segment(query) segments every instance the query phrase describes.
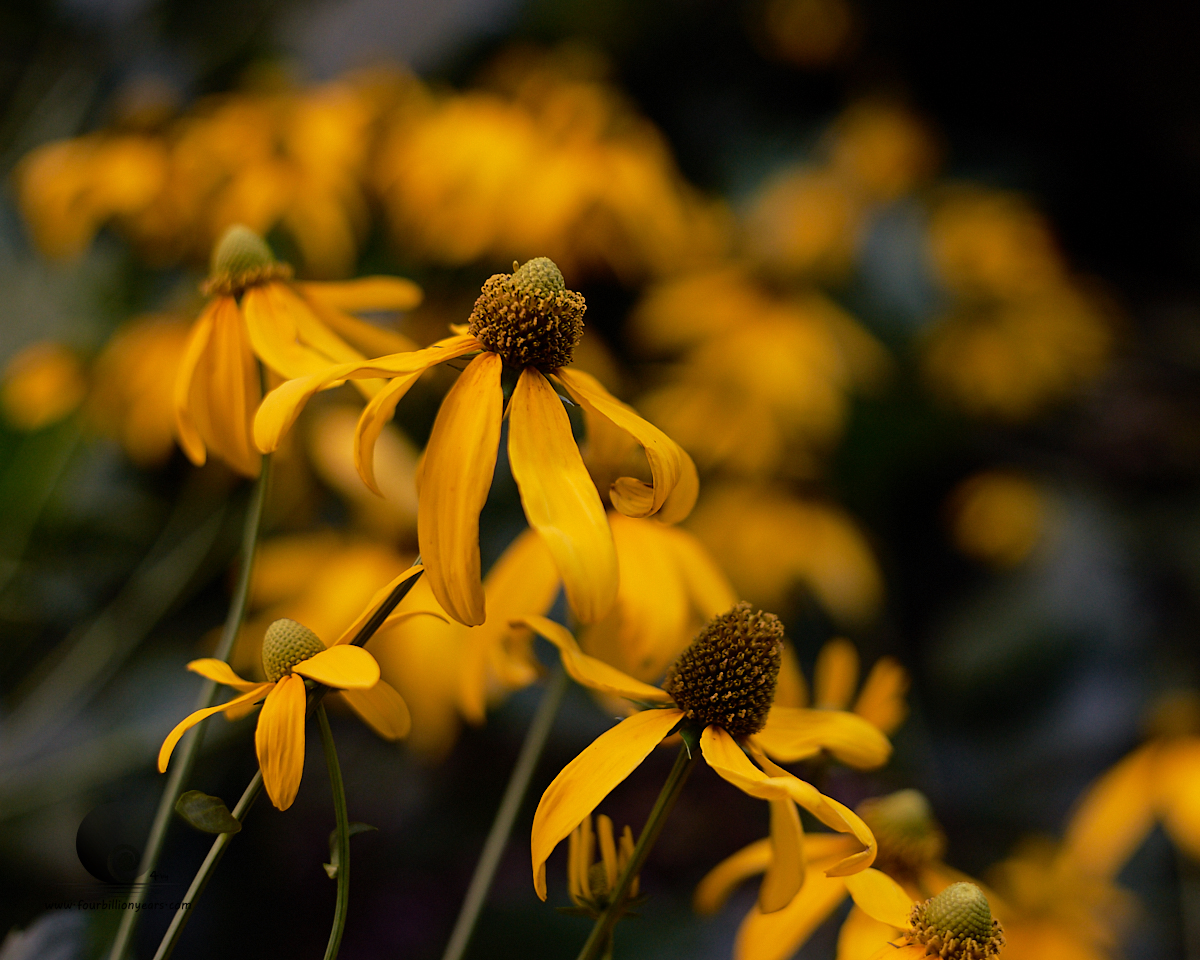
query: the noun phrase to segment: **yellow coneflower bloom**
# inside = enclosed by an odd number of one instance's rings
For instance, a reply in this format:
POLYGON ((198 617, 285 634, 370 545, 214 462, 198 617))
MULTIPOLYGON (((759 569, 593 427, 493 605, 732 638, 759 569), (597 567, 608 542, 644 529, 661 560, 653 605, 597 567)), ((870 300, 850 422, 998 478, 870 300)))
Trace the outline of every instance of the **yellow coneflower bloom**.
MULTIPOLYGON (((793 955, 826 919, 834 913, 847 896, 861 897, 864 884, 880 882, 857 874, 848 877, 826 876, 823 870, 852 852, 853 838, 840 835, 818 834, 806 837, 807 875, 799 894, 782 910, 767 913, 757 905, 743 918, 734 947, 734 960, 785 960, 793 955)), ((900 884, 906 895, 917 900, 932 896, 965 877, 940 861, 946 844, 923 795, 914 790, 907 790, 861 803, 856 811, 877 839, 878 851, 873 868, 900 884)), ((694 908, 705 916, 719 911, 737 884, 768 869, 773 858, 769 838, 755 842, 732 855, 712 870, 695 890, 694 908)), ((865 960, 880 942, 894 936, 894 931, 856 905, 844 921, 839 939, 838 960, 865 960)))
POLYGON ((1193 691, 1180 691, 1162 698, 1150 720, 1151 739, 1113 766, 1092 785, 1078 805, 1066 833, 1065 842, 1075 862, 1087 873, 1112 880, 1158 822, 1172 841, 1192 858, 1200 861, 1200 697, 1193 691))
POLYGON ((783 627, 773 615, 753 612, 745 602, 711 621, 671 668, 663 687, 650 686, 582 652, 568 630, 544 618, 526 617, 521 621, 558 647, 566 672, 583 685, 648 706, 602 735, 566 766, 545 791, 535 814, 531 848, 535 890, 546 899, 545 862, 554 848, 671 733, 686 723, 698 730, 704 760, 722 777, 747 794, 770 802, 773 860, 759 894, 764 910, 779 910, 793 898, 804 878, 803 834, 795 804, 802 806, 836 831, 854 834, 859 848, 828 868, 836 877, 867 869, 876 856, 876 841, 859 816, 774 763, 767 754, 788 762, 812 756, 826 748, 851 766, 872 767, 885 762, 891 745, 875 727, 853 714, 771 706, 781 653, 783 627))
POLYGON ((905 928, 905 933, 899 940, 884 944, 868 960, 923 960, 928 957, 936 957, 940 960, 987 960, 1000 954, 1005 938, 1000 922, 994 918, 987 897, 977 885, 964 881, 953 884, 935 896, 913 904, 896 885, 882 874, 878 874, 880 882, 870 897, 863 897, 855 902, 877 919, 895 928, 905 928))
MULTIPOLYGON (((276 261, 265 243, 247 227, 230 227, 214 252, 212 273, 206 287, 213 296, 192 329, 176 380, 174 407, 179 441, 188 458, 202 466, 210 449, 241 474, 257 477, 261 460, 251 438, 251 424, 261 396, 258 359, 272 372, 284 378, 304 377, 325 369, 332 363, 361 362, 366 358, 356 346, 372 353, 411 349, 408 339, 352 317, 346 310, 400 310, 414 306, 421 298, 419 287, 400 278, 374 277, 338 283, 290 283, 291 268, 276 261)), ((361 384, 365 393, 375 392, 370 385, 361 384)))
POLYGON ((547 258, 537 258, 513 272, 488 279, 472 313, 468 329, 422 350, 334 366, 284 384, 266 398, 255 420, 255 438, 260 450, 273 450, 305 404, 316 393, 346 379, 391 377, 391 382, 372 399, 362 415, 356 439, 356 463, 365 482, 375 490, 373 444, 401 398, 424 372, 436 364, 475 354, 441 404, 425 453, 418 512, 418 537, 431 588, 444 610, 465 625, 480 625, 486 617, 480 565, 478 517, 490 489, 504 417, 509 419, 508 456, 529 524, 539 533, 555 560, 571 606, 581 621, 594 622, 610 609, 617 591, 617 559, 603 505, 575 444, 568 416, 551 377, 573 400, 631 434, 645 450, 652 482, 622 476, 612 486, 609 496, 616 510, 633 517, 656 515, 671 523, 688 514, 698 491, 698 477, 690 457, 665 434, 608 393, 591 375, 565 368, 582 333, 583 297, 566 289, 560 270, 547 258), (502 372, 520 372, 505 411, 502 372))
MULTIPOLYGON (((240 695, 223 704, 196 711, 177 724, 164 741, 158 756, 158 770, 165 772, 175 746, 186 731, 208 717, 223 711, 231 720, 244 715, 255 704, 264 700, 256 731, 256 749, 266 791, 276 807, 285 811, 293 802, 302 776, 304 756, 304 724, 307 706, 306 678, 337 690, 360 717, 385 739, 399 739, 407 734, 412 722, 405 702, 391 686, 380 679, 380 667, 368 651, 348 643, 370 613, 370 607, 334 644, 327 647, 315 633, 297 622, 281 618, 269 627, 263 643, 263 666, 267 682, 251 682, 240 677, 222 660, 206 658, 190 662, 187 669, 240 691, 240 695)), ((385 591, 421 570, 415 567, 396 579, 385 591)))
POLYGON ((0 378, 0 407, 9 423, 21 430, 34 431, 64 419, 78 408, 87 393, 88 385, 83 364, 79 356, 67 346, 49 341, 39 341, 21 350, 8 361, 0 378))

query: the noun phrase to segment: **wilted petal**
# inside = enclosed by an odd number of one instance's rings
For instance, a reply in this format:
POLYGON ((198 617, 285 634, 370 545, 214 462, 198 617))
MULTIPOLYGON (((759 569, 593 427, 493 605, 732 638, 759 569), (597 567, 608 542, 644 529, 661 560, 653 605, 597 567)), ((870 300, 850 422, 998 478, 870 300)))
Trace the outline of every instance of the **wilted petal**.
POLYGON ((255 686, 240 696, 223 704, 195 711, 178 724, 168 735, 161 746, 158 761, 159 772, 165 772, 172 753, 179 740, 189 729, 208 717, 214 714, 239 705, 252 703, 263 696, 272 688, 273 684, 263 683, 255 686))
POLYGON ((361 647, 344 644, 333 646, 291 667, 295 673, 336 689, 350 689, 365 690, 375 685, 379 680, 380 673, 378 664, 372 655, 361 647))
POLYGON ((632 408, 613 397, 594 377, 579 370, 560 369, 556 372, 573 397, 596 414, 604 417, 633 436, 644 449, 652 476, 652 482, 649 486, 633 478, 621 478, 612 486, 611 495, 614 507, 628 516, 644 517, 657 512, 665 522, 676 522, 687 516, 695 502, 698 491, 698 480, 694 464, 688 454, 664 433, 637 414, 632 408))
POLYGON ((564 669, 577 682, 592 689, 637 701, 652 703, 671 703, 671 696, 663 689, 639 681, 620 670, 582 652, 574 638, 566 628, 544 617, 528 616, 515 618, 514 622, 524 624, 559 648, 564 669))
POLYGON ((260 714, 256 731, 256 749, 265 788, 273 804, 280 810, 287 810, 294 801, 302 777, 304 758, 306 691, 303 678, 289 673, 281 678, 268 695, 260 714))
POLYGON ((562 402, 546 378, 534 368, 524 369, 510 398, 508 445, 510 465, 529 524, 540 534, 555 560, 569 602, 578 619, 585 623, 594 622, 607 613, 616 598, 618 581, 617 559, 612 535, 600 497, 580 455, 562 402))
POLYGON ((562 770, 543 794, 534 817, 531 840, 531 851, 535 890, 542 900, 546 899, 545 862, 559 842, 570 834, 582 820, 593 812, 598 804, 640 764, 683 717, 683 712, 675 709, 641 711, 626 719, 596 739, 562 770))
POLYGON ((445 611, 460 622, 471 627, 485 620, 485 602, 481 580, 478 521, 492 483, 500 434, 502 406, 501 357, 487 351, 471 361, 442 402, 427 446, 418 511, 418 540, 431 590, 445 611))
POLYGON ((863 769, 877 767, 886 762, 891 753, 891 744, 875 726, 856 714, 837 710, 814 710, 775 706, 770 712, 765 726, 754 738, 767 753, 783 762, 790 762, 810 757, 825 749, 847 765, 863 769))
POLYGON ((393 741, 406 737, 411 729, 411 716, 406 703, 399 693, 385 681, 381 680, 368 689, 342 689, 341 695, 353 710, 382 738, 393 741))

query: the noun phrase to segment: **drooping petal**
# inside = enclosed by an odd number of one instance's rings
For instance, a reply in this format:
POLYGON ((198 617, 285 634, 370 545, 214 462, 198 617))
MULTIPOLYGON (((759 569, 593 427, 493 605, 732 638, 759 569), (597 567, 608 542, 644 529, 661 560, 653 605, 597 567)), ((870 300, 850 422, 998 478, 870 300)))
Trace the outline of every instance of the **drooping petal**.
POLYGON ((542 900, 546 900, 545 862, 559 842, 570 834, 581 821, 592 813, 598 804, 640 764, 683 717, 683 712, 675 709, 641 711, 626 719, 599 737, 564 768, 545 791, 535 814, 531 837, 531 851, 535 890, 542 900))
POLYGON ((201 383, 194 383, 197 367, 208 345, 212 329, 212 315, 218 305, 215 300, 206 307, 191 329, 176 376, 173 394, 173 407, 177 434, 181 447, 193 465, 202 466, 206 461, 206 449, 193 408, 203 408, 204 393, 201 383))
POLYGON ((870 868, 843 878, 856 904, 871 917, 899 929, 907 929, 913 900, 895 880, 878 870, 870 868))
POLYGON ((232 297, 220 297, 213 303, 211 338, 195 375, 205 377, 208 409, 206 442, 208 447, 237 471, 246 476, 256 476, 261 468, 261 458, 251 439, 252 416, 261 398, 259 369, 246 334, 240 311, 232 297))
POLYGON ((460 706, 467 721, 478 724, 484 722, 489 683, 492 679, 490 665, 498 661, 507 665, 506 676, 523 672, 522 656, 512 656, 507 641, 513 631, 510 621, 522 615, 540 615, 549 610, 559 591, 560 580, 554 562, 541 538, 535 531, 527 530, 514 540, 491 568, 484 580, 487 616, 484 624, 469 630, 465 636, 460 676, 460 706))
POLYGON ((874 768, 886 762, 891 753, 891 743, 875 726, 856 714, 838 710, 813 710, 776 706, 771 709, 765 728, 755 735, 756 740, 768 754, 786 763, 814 756, 824 748, 844 763, 862 769, 874 768))
POLYGON ((227 662, 214 658, 203 658, 187 663, 187 669, 215 682, 232 687, 243 692, 262 686, 261 682, 246 681, 235 673, 227 662))
POLYGON ((561 625, 540 616, 515 617, 514 622, 524 624, 552 643, 559 649, 564 668, 575 681, 592 689, 637 701, 652 703, 671 703, 671 696, 660 688, 644 683, 597 659, 584 654, 571 634, 561 625))
POLYGON ((604 417, 633 436, 644 449, 652 476, 651 486, 630 477, 621 478, 613 484, 610 494, 614 507, 628 516, 645 517, 657 512, 665 522, 676 522, 687 516, 695 502, 698 491, 698 480, 694 464, 688 454, 663 432, 642 418, 630 407, 615 398, 592 376, 579 370, 560 369, 556 372, 573 397, 596 414, 604 417))
POLYGON ((380 673, 379 666, 372 655, 361 647, 344 644, 331 647, 293 666, 293 672, 336 689, 367 690, 379 681, 380 673))
POLYGON ((418 350, 418 345, 407 337, 391 329, 358 318, 312 294, 309 287, 317 285, 303 285, 302 294, 308 306, 319 321, 368 358, 418 350))
POLYGON ((876 661, 868 675, 853 708, 855 712, 889 735, 899 727, 907 715, 908 708, 905 698, 909 685, 908 673, 895 658, 885 656, 876 661))
POLYGON ((278 681, 267 697, 259 717, 255 738, 257 754, 265 788, 274 806, 281 810, 287 810, 294 801, 303 773, 304 755, 306 691, 303 679, 295 674, 287 674, 278 681))
POLYGON ((341 695, 349 705, 378 735, 387 740, 398 740, 407 736, 411 728, 411 715, 405 701, 395 689, 384 681, 380 681, 368 689, 343 689, 341 695))
POLYGON ((1159 744, 1152 742, 1134 752, 1119 762, 1090 787, 1079 804, 1067 827, 1064 846, 1067 852, 1085 872, 1110 879, 1115 877, 1152 828, 1155 816, 1156 765, 1159 744))
MULTIPOLYGON (((356 635, 393 591, 402 584, 420 575, 424 570, 424 565, 414 564, 374 594, 370 601, 356 619, 347 627, 330 648, 349 643, 354 639, 356 635)), ((384 623, 391 622, 393 617, 403 618, 409 614, 393 614, 384 623)), ((422 613, 427 611, 418 611, 422 613)))
POLYGON ((446 613, 467 626, 479 625, 485 621, 485 602, 481 578, 478 525, 479 515, 491 487, 500 436, 502 405, 501 374, 502 360, 496 353, 483 352, 468 365, 442 402, 427 447, 418 510, 418 541, 431 589, 446 613))
POLYGON ((859 658, 856 647, 846 638, 835 638, 824 645, 819 653, 814 671, 814 706, 820 709, 833 710, 845 710, 849 705, 858 681, 859 667, 859 658))
POLYGON ((339 309, 353 313, 409 310, 419 305, 423 298, 423 292, 418 285, 404 278, 388 276, 369 276, 346 281, 334 282, 297 283, 296 286, 307 299, 317 300, 339 309))
POLYGON ((158 758, 158 767, 160 773, 165 771, 172 753, 180 738, 193 726, 212 715, 238 705, 251 703, 265 695, 274 686, 269 683, 257 685, 234 699, 223 704, 199 710, 192 713, 173 728, 163 743, 158 758))
POLYGON ((770 839, 772 847, 772 857, 759 891, 758 906, 763 913, 771 913, 784 908, 800 890, 805 878, 806 868, 803 832, 795 805, 790 798, 770 800, 770 839))
POLYGON ((875 857, 877 846, 873 835, 860 818, 837 801, 823 795, 814 787, 774 764, 762 754, 756 754, 756 760, 763 769, 755 766, 725 729, 709 724, 701 735, 701 748, 706 762, 722 777, 749 795, 766 800, 789 797, 835 831, 853 834, 865 849, 844 859, 826 871, 831 877, 867 868, 875 857))
MULTIPOLYGON (((332 364, 344 364, 362 359, 360 355, 342 342, 342 348, 350 352, 333 358, 303 342, 299 328, 300 313, 291 301, 278 295, 279 284, 269 283, 250 288, 243 297, 242 306, 248 334, 255 354, 272 370, 288 379, 318 375, 332 364)), ((330 331, 330 336, 340 342, 330 331)), ((302 311, 308 313, 307 306, 302 311)))
POLYGON ((321 366, 318 372, 287 381, 266 396, 255 418, 254 431, 255 442, 262 452, 269 452, 275 449, 304 406, 313 395, 346 379, 403 377, 426 370, 434 365, 482 348, 474 337, 457 335, 438 342, 422 350, 400 353, 360 362, 321 366))
POLYGON ((511 469, 530 526, 540 534, 555 560, 572 609, 581 622, 592 623, 609 611, 616 597, 618 582, 617 558, 612 535, 600 497, 577 448, 562 401, 545 377, 535 368, 524 369, 509 401, 508 451, 511 469))
POLYGON ((897 930, 893 926, 874 919, 855 905, 850 911, 843 923, 839 933, 836 960, 867 960, 879 951, 881 945, 897 937, 897 930))
POLYGON ((666 527, 667 540, 682 575, 693 604, 707 619, 730 610, 739 599, 728 580, 707 550, 693 534, 675 527, 666 527))
POLYGON ((734 960, 787 960, 837 908, 847 895, 844 880, 828 877, 818 870, 809 869, 802 890, 783 910, 765 914, 756 906, 741 923, 735 943, 734 960))

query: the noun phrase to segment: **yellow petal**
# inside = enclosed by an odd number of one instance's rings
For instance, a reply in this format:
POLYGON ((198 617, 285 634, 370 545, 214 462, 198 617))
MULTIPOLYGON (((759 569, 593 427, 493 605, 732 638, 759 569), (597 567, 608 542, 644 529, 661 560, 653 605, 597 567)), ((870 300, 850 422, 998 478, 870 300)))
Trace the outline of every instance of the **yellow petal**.
POLYGON ((545 862, 554 849, 583 819, 591 814, 599 803, 639 765, 683 717, 683 712, 676 709, 642 711, 626 719, 596 739, 562 770, 543 794, 534 818, 531 839, 531 851, 535 890, 542 900, 546 899, 545 862))
POLYGON ((772 708, 765 727, 754 737, 768 754, 784 762, 790 762, 810 757, 825 749, 847 765, 863 769, 877 767, 886 762, 891 753, 891 744, 875 726, 856 714, 837 710, 812 710, 777 706, 772 708))
POLYGON ((846 877, 844 881, 856 904, 874 919, 900 929, 908 928, 913 899, 891 878, 877 869, 868 869, 846 877))
POLYGON ((256 477, 261 467, 261 458, 251 439, 252 416, 261 398, 259 367, 247 338, 240 311, 232 297, 221 297, 214 302, 212 334, 196 375, 205 377, 208 407, 208 434, 205 439, 209 447, 238 472, 247 476, 256 477))
POLYGON ((194 382, 197 368, 210 340, 212 328, 212 315, 219 301, 214 301, 207 306, 191 329, 176 376, 173 394, 173 407, 177 432, 180 445, 193 465, 202 466, 206 461, 206 448, 193 412, 193 395, 197 408, 203 403, 204 396, 202 385, 194 382))
POLYGON ((559 584, 557 569, 542 539, 533 530, 526 530, 514 540, 490 569, 484 581, 487 617, 483 624, 466 632, 463 648, 459 690, 460 706, 467 721, 477 724, 484 722, 489 684, 492 679, 490 665, 498 659, 509 666, 505 673, 520 672, 521 663, 512 663, 521 655, 513 656, 507 641, 513 631, 510 621, 522 615, 541 615, 549 610, 558 594, 559 584))
POLYGON ((652 703, 671 703, 670 695, 660 688, 644 683, 597 659, 584 654, 571 634, 561 625, 540 616, 515 617, 514 622, 524 624, 555 645, 559 650, 564 668, 575 681, 592 689, 637 701, 652 703))
POLYGON ((310 287, 316 285, 302 285, 305 300, 319 320, 327 327, 348 343, 367 357, 383 356, 420 349, 417 344, 394 330, 354 317, 343 308, 337 307, 311 294, 310 287))
POLYGON ((1092 785, 1083 797, 1069 823, 1065 838, 1065 850, 1085 872, 1111 879, 1117 874, 1153 827, 1155 811, 1156 766, 1158 743, 1151 743, 1139 749, 1119 762, 1092 785))
POLYGON ((1186 737, 1164 744, 1160 751, 1158 767, 1158 804, 1164 827, 1172 840, 1194 859, 1200 859, 1200 738, 1186 737))
POLYGON ((845 883, 839 878, 830 878, 815 870, 809 870, 801 891, 783 910, 765 914, 756 906, 746 917, 739 929, 734 948, 734 960, 787 960, 837 908, 846 896, 845 883))
POLYGON ((763 769, 754 765, 727 731, 710 724, 701 735, 701 748, 706 762, 722 777, 749 795, 767 800, 789 797, 837 832, 852 833, 865 849, 846 858, 826 870, 831 877, 867 868, 875 857, 877 846, 873 835, 860 818, 837 801, 823 795, 814 787, 774 764, 759 752, 755 759, 763 769))
MULTIPOLYGON (((343 354, 334 358, 302 342, 299 326, 302 314, 312 315, 299 298, 280 296, 282 285, 269 283, 250 288, 243 297, 242 308, 250 341, 255 354, 272 370, 288 379, 318 375, 332 364, 352 362, 362 357, 342 342, 343 351, 334 351, 343 354)), ((340 343, 341 338, 328 334, 340 343)))
POLYGON ((835 638, 824 645, 818 656, 814 671, 814 706, 820 709, 833 710, 843 710, 848 707, 857 684, 859 669, 859 657, 856 649, 851 642, 843 638, 835 638))
POLYGON ((596 833, 602 861, 605 871, 608 890, 615 890, 618 879, 618 868, 616 848, 611 819, 605 815, 601 815, 596 818, 596 833))
POLYGON ((688 454, 663 432, 642 418, 630 407, 613 397, 594 377, 581 371, 561 369, 556 372, 573 397, 594 413, 607 419, 633 436, 644 449, 652 476, 652 486, 630 478, 621 478, 612 486, 611 495, 614 507, 628 516, 644 517, 659 511, 664 522, 676 522, 687 516, 695 502, 698 491, 698 480, 694 464, 688 454))
POLYGON ((291 670, 295 673, 336 689, 347 689, 366 690, 379 682, 380 673, 379 666, 372 655, 361 647, 344 644, 331 647, 295 665, 291 670))
POLYGON ((872 954, 869 960, 926 960, 927 956, 925 944, 911 944, 898 941, 885 943, 876 953, 872 954))
POLYGON ((715 914, 721 910, 736 887, 750 877, 766 871, 772 859, 772 847, 770 838, 764 838, 745 847, 725 859, 708 873, 697 887, 693 897, 693 909, 699 914, 705 916, 715 914))
POLYGON ((905 697, 909 686, 908 672, 893 658, 886 656, 875 662, 852 709, 886 734, 890 734, 898 728, 906 717, 908 708, 905 697))
POLYGON ((420 372, 440 363, 480 348, 479 342, 471 336, 455 336, 440 341, 423 350, 395 354, 365 361, 321 366, 318 372, 287 381, 265 397, 253 422, 256 446, 263 452, 274 450, 308 401, 313 395, 346 379, 403 377, 420 372))
POLYGON ((303 678, 289 673, 281 678, 268 695, 260 714, 256 731, 256 749, 265 788, 274 806, 281 810, 289 809, 294 800, 302 777, 304 758, 306 691, 303 678))
POLYGON ((210 716, 234 706, 253 702, 263 696, 274 685, 267 683, 255 686, 240 696, 224 704, 195 711, 174 727, 163 742, 158 758, 158 768, 160 773, 165 771, 172 753, 180 738, 193 726, 210 716))
POLYGON ((693 534, 675 527, 665 527, 668 542, 693 603, 707 619, 730 610, 739 599, 728 580, 708 551, 693 534))
POLYGON ((502 362, 497 354, 486 352, 473 359, 443 400, 428 443, 418 510, 418 541, 432 592, 448 615, 470 627, 485 621, 485 601, 481 581, 478 518, 491 486, 500 436, 502 403, 500 378, 502 362))
POLYGON ((411 728, 411 716, 406 703, 397 691, 384 681, 380 681, 368 689, 343 689, 341 695, 350 706, 378 735, 387 740, 398 740, 407 736, 411 728))
POLYGON ((612 535, 598 492, 580 456, 563 403, 547 379, 533 367, 524 369, 509 401, 508 455, 529 525, 540 534, 556 562, 571 608, 582 623, 593 623, 607 613, 616 598, 618 581, 617 559, 612 535))
POLYGON ((215 682, 235 688, 243 692, 262 686, 262 683, 247 681, 237 675, 227 663, 221 660, 213 658, 203 658, 187 663, 187 669, 215 682))
POLYGON ((409 310, 419 305, 423 298, 422 290, 418 285, 407 279, 389 276, 369 276, 340 282, 299 283, 295 284, 306 298, 317 300, 344 311, 355 312, 373 312, 409 310))
POLYGON ((770 838, 772 846, 771 862, 759 890, 758 907, 764 914, 774 912, 785 907, 800 890, 805 878, 806 867, 804 845, 804 836, 795 804, 789 799, 770 800, 770 838))
MULTIPOLYGON (((394 590, 405 582, 418 576, 424 571, 424 565, 416 564, 404 571, 389 583, 374 594, 368 604, 354 621, 338 638, 330 648, 349 643, 353 640, 359 631, 394 590)), ((390 616, 385 623, 391 620, 390 616)))
MULTIPOLYGON (((369 488, 378 495, 384 496, 375 479, 374 450, 382 431, 392 419, 396 405, 429 367, 473 351, 478 348, 478 343, 468 336, 456 345, 448 346, 440 353, 426 354, 430 359, 429 363, 411 372, 391 379, 370 401, 360 417, 355 431, 353 452, 354 464, 360 476, 369 488)), ((424 465, 424 453, 420 461, 420 470, 424 465)), ((420 483, 418 479, 417 486, 419 496, 420 483)))
POLYGON ((898 932, 893 926, 874 919, 858 907, 853 907, 843 923, 839 933, 836 960, 868 960, 879 951, 881 945, 896 937, 898 932))

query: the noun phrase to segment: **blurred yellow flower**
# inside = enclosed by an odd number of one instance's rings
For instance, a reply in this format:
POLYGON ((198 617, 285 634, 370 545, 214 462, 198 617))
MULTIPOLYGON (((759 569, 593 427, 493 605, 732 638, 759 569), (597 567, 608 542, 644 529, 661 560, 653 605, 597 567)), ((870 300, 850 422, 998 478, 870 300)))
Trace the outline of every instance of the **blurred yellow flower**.
POLYGON ((857 31, 855 12, 848 0, 767 0, 762 9, 761 24, 762 42, 770 55, 807 69, 816 69, 828 66, 842 57, 854 43, 857 31))
POLYGON ((999 568, 1013 568, 1028 556, 1042 536, 1046 517, 1046 500, 1038 486, 1027 476, 1011 470, 987 470, 973 475, 958 485, 950 495, 947 504, 947 515, 954 544, 966 555, 999 568))
POLYGON ((521 617, 523 623, 558 647, 564 667, 574 680, 595 690, 625 698, 645 707, 602 735, 562 770, 544 793, 534 817, 531 849, 535 888, 540 898, 546 898, 545 863, 553 849, 669 735, 686 723, 698 734, 705 761, 722 777, 747 794, 770 802, 772 859, 759 895, 764 910, 781 910, 799 890, 804 877, 804 838, 795 803, 837 831, 852 834, 857 844, 827 870, 835 877, 867 869, 876 855, 876 843, 869 829, 853 812, 775 764, 768 755, 789 763, 828 750, 850 765, 867 769, 884 763, 891 752, 889 742, 876 728, 854 714, 772 706, 784 631, 777 618, 740 603, 730 611, 712 619, 671 668, 662 688, 646 684, 582 652, 567 629, 542 617, 521 617))
POLYGON ((24 348, 8 360, 0 377, 0 401, 5 417, 12 426, 25 431, 35 431, 64 419, 76 410, 86 395, 88 383, 83 363, 77 354, 65 345, 50 341, 39 341, 24 348))
POLYGON ((124 324, 111 338, 95 361, 92 371, 92 385, 86 408, 89 419, 100 432, 118 441, 135 464, 144 467, 160 466, 168 459, 175 446, 175 423, 172 402, 176 374, 188 340, 189 321, 170 315, 148 315, 124 324))
MULTIPOLYGON (((349 630, 329 647, 310 629, 288 618, 273 622, 264 635, 262 661, 267 682, 244 681, 224 661, 208 658, 190 662, 187 669, 240 691, 240 695, 227 703, 195 711, 176 726, 165 739, 158 756, 158 772, 165 772, 176 743, 190 728, 213 714, 224 711, 230 719, 244 714, 248 708, 265 698, 256 731, 256 748, 265 788, 273 804, 282 811, 291 806, 298 790, 304 763, 304 725, 307 707, 306 678, 340 691, 345 699, 376 732, 390 740, 406 736, 411 722, 404 700, 381 678, 379 666, 367 650, 348 644, 355 634, 349 630)), ((414 576, 420 569, 415 567, 408 575, 414 576)))
POLYGON ((799 499, 775 487, 744 484, 710 485, 688 525, 727 571, 738 593, 756 603, 782 609, 794 603, 796 586, 805 587, 836 622, 853 625, 873 619, 882 605, 884 589, 882 575, 866 537, 850 517, 835 506, 820 501, 799 499))
POLYGON ((939 162, 939 147, 926 123, 908 109, 896 103, 879 100, 864 100, 851 105, 837 118, 828 135, 829 166, 844 176, 872 202, 888 202, 912 191, 933 174, 939 162))
MULTIPOLYGON (((214 295, 193 327, 177 375, 174 398, 176 429, 182 447, 193 464, 204 465, 209 448, 240 474, 257 477, 261 461, 250 432, 261 395, 259 362, 282 378, 304 377, 326 369, 331 363, 362 362, 366 358, 356 347, 372 352, 406 350, 414 346, 406 338, 351 316, 349 310, 405 310, 419 302, 422 291, 409 281, 388 277, 370 277, 339 283, 289 283, 291 268, 277 262, 261 237, 242 225, 229 228, 214 252, 212 274, 205 287, 214 295)), ((379 384, 357 384, 368 397, 377 391, 379 384)))
POLYGON ((386 376, 393 379, 365 408, 356 436, 355 455, 361 477, 375 491, 373 447, 399 401, 427 368, 474 354, 441 405, 423 458, 418 511, 419 546, 433 593, 444 610, 464 625, 482 625, 486 616, 480 564, 478 520, 492 482, 503 418, 508 420, 508 458, 530 526, 539 533, 554 558, 570 604, 580 620, 591 623, 604 615, 615 600, 618 576, 615 548, 600 497, 579 453, 556 384, 576 402, 633 436, 645 451, 653 482, 621 476, 609 491, 613 505, 628 516, 644 517, 655 514, 672 523, 689 513, 699 488, 695 467, 688 455, 668 436, 611 395, 591 375, 565 368, 582 333, 583 297, 567 289, 561 273, 549 258, 538 258, 487 281, 471 315, 468 329, 422 350, 334 366, 284 384, 266 398, 255 421, 255 437, 260 450, 273 450, 310 398, 342 380, 386 376), (505 369, 518 374, 506 411, 501 377, 505 369))

